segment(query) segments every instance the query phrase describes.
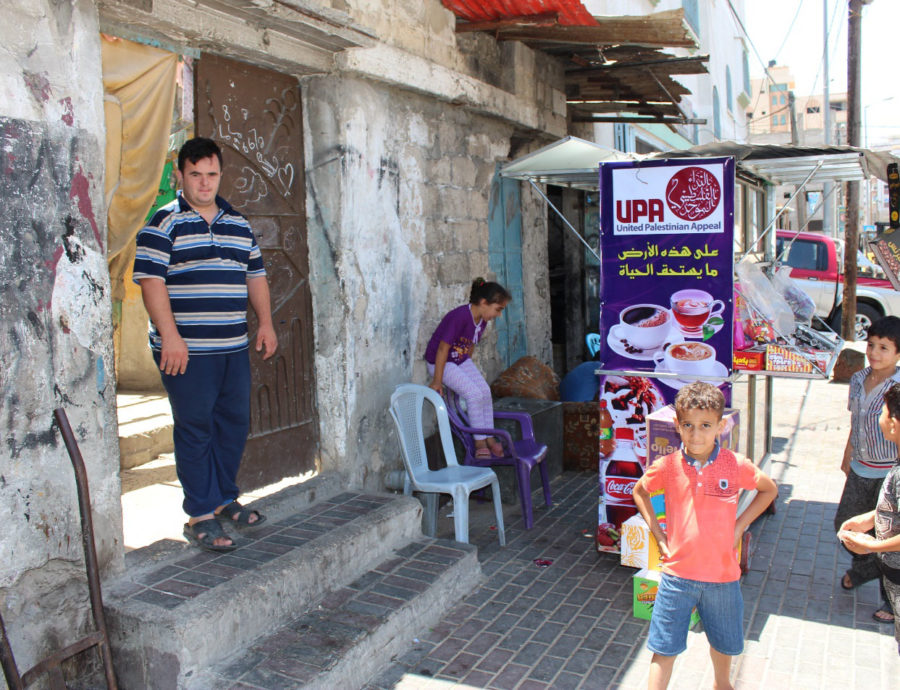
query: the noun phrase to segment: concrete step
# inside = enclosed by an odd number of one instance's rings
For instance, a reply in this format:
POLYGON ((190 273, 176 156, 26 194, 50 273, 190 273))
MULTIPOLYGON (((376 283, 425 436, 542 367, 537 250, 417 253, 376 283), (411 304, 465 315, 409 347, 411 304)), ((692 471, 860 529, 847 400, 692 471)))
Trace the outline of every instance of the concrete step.
POLYGON ((315 608, 255 642, 244 652, 193 679, 187 687, 202 690, 213 688, 271 689, 276 688, 304 688, 308 690, 350 690, 362 687, 397 655, 405 651, 417 636, 421 636, 461 599, 472 591, 482 577, 475 546, 451 541, 421 538, 396 551, 392 556, 348 585, 325 596, 315 608))
POLYGON ((297 618, 328 593, 338 591, 421 535, 421 505, 414 497, 348 492, 332 495, 327 493, 337 482, 325 479, 305 492, 314 492, 318 500, 314 504, 287 511, 292 502, 276 495, 251 504, 269 516, 267 523, 249 532, 237 533, 238 549, 226 554, 213 553, 170 541, 128 553, 125 575, 103 586, 117 675, 123 688, 160 689, 188 687, 201 671, 242 650, 249 642, 297 618))
POLYGON ((173 452, 172 428, 173 422, 168 400, 166 395, 134 393, 119 393, 117 397, 117 407, 119 431, 120 467, 126 470, 149 462, 163 454, 173 452))

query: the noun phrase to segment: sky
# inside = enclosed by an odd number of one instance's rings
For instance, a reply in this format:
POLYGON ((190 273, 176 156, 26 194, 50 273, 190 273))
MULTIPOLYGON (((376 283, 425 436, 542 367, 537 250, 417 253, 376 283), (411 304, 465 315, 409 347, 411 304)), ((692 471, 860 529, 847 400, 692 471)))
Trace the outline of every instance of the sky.
MULTIPOLYGON (((830 92, 835 93, 845 92, 847 83, 847 0, 745 0, 745 26, 752 44, 749 48, 751 78, 763 77, 762 61, 776 60, 778 64, 791 67, 795 78, 795 92, 798 96, 822 92, 823 84, 822 62, 823 58, 824 15, 823 4, 827 5, 830 26, 829 43, 830 92)), ((891 136, 900 137, 900 78, 895 74, 900 67, 897 45, 900 40, 900 0, 875 0, 863 7, 861 68, 862 80, 861 108, 862 116, 860 135, 863 145, 875 146, 891 136)))

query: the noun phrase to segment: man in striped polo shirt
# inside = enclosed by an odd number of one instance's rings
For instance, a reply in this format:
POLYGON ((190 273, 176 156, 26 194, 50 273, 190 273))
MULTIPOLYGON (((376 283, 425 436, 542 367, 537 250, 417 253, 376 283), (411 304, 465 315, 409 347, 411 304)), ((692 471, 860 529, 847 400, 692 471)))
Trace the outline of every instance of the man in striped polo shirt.
POLYGON ((222 152, 214 140, 197 137, 186 142, 179 152, 176 177, 182 191, 174 201, 160 209, 138 235, 133 279, 141 286, 143 300, 150 317, 150 345, 173 411, 176 470, 184 492, 183 508, 189 517, 183 532, 190 541, 211 551, 230 551, 236 547, 217 520, 231 520, 235 526, 257 526, 266 519, 260 513, 239 505, 236 478, 249 429, 250 380, 247 299, 260 322, 254 347, 268 360, 278 347, 272 320, 269 290, 260 250, 247 220, 217 194, 221 179, 222 152))

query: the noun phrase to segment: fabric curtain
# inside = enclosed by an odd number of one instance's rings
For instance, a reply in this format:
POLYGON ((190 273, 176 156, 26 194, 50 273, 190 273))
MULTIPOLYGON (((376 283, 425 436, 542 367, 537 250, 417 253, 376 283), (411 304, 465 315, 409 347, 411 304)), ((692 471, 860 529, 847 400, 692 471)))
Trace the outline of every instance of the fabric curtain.
POLYGON ((125 298, 124 281, 129 274, 134 255, 134 238, 141 228, 157 197, 160 179, 167 155, 174 111, 178 55, 163 50, 114 37, 103 35, 101 40, 106 128, 106 170, 105 193, 108 229, 107 250, 113 300, 120 302, 125 298))

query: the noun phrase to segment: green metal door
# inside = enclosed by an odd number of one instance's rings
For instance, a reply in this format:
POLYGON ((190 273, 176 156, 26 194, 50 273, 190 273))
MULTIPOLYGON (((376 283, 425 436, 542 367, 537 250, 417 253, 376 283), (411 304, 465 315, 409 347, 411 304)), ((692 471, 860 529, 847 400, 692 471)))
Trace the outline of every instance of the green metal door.
POLYGON ((495 172, 491 187, 489 206, 489 268, 496 276, 496 280, 508 290, 513 298, 501 317, 495 321, 498 338, 498 353, 508 366, 527 353, 523 281, 522 240, 522 222, 519 181, 503 179, 495 172))

